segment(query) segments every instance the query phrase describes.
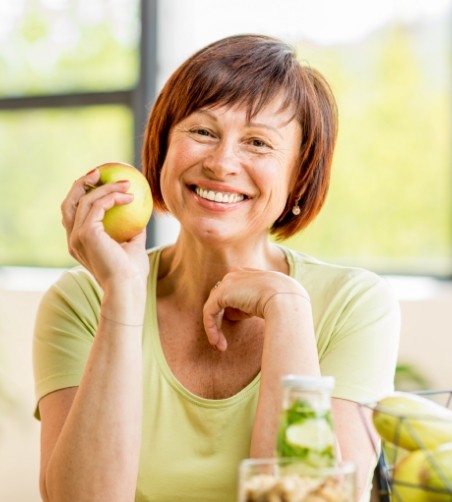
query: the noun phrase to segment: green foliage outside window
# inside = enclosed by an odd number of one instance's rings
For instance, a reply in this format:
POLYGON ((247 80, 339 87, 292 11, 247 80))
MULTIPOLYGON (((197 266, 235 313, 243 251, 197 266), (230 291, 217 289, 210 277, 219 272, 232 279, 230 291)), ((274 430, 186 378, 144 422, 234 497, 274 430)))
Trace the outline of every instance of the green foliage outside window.
MULTIPOLYGON (((288 244, 324 259, 365 266, 380 272, 452 276, 452 206, 450 131, 451 97, 449 24, 447 18, 436 17, 412 25, 392 23, 356 43, 329 45, 314 44, 300 38, 297 48, 301 59, 324 72, 338 100, 340 126, 330 191, 325 207, 316 221, 304 233, 289 240, 288 244)), ((89 108, 0 112, 0 173, 2 188, 0 203, 0 265, 66 266, 72 262, 66 251, 64 232, 60 222, 59 205, 72 181, 94 165, 113 159, 131 162, 133 157, 133 118, 130 109, 118 106, 100 106, 89 108)), ((138 1, 120 2, 109 0, 64 0, 52 2, 45 0, 24 1, 28 8, 14 17, 8 26, 0 24, 0 96, 124 89, 135 86, 139 61, 138 1)))
POLYGON ((452 206, 450 130, 451 96, 450 68, 447 23, 429 27, 445 37, 436 40, 424 32, 401 27, 392 27, 359 45, 324 49, 300 46, 300 56, 323 70, 329 79, 338 100, 340 129, 333 167, 332 182, 327 202, 317 221, 302 234, 288 241, 290 245, 327 259, 370 267, 380 272, 450 275, 452 243, 451 226, 452 206))
POLYGON ((65 232, 61 222, 60 205, 72 182, 98 164, 118 159, 130 162, 133 157, 132 142, 133 119, 130 110, 124 107, 111 106, 75 109, 17 111, 0 113, 0 145, 5 145, 0 166, 0 177, 3 189, 0 201, 0 264, 8 265, 62 267, 72 262, 66 250, 65 232))
MULTIPOLYGON (((74 180, 96 165, 111 160, 133 161, 133 114, 129 107, 116 105, 71 108, 35 109, 0 111, 0 177, 2 189, 0 200, 0 265, 62 267, 74 264, 66 249, 65 233, 61 223, 60 204, 74 180)), ((27 0, 18 3, 10 2, 8 8, 4 4, 0 24, 0 98, 5 97, 78 92, 112 91, 132 88, 137 82, 139 56, 138 52, 139 34, 138 0, 119 2, 111 0, 27 0)))
POLYGON ((15 1, 7 9, 5 5, 0 26, 0 95, 21 95, 122 89, 134 87, 138 77, 139 60, 137 48, 139 43, 139 31, 138 0, 130 0, 122 2, 110 0, 63 0, 52 2, 45 0, 23 0, 14 7, 15 1))

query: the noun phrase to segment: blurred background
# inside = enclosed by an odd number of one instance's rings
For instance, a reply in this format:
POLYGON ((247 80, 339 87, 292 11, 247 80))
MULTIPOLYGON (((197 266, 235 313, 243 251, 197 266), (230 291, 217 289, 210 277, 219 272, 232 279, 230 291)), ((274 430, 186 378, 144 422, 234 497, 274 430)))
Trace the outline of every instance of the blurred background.
MULTIPOLYGON (((397 386, 405 389, 452 388, 452 159, 451 155, 452 95, 452 0, 315 0, 18 0, 0 1, 0 500, 7 502, 38 502, 39 423, 32 417, 35 405, 31 361, 31 345, 34 317, 42 294, 64 269, 75 265, 66 250, 59 205, 73 181, 96 165, 113 159, 140 165, 141 136, 148 112, 156 93, 174 69, 190 54, 211 41, 231 34, 255 32, 278 36, 295 47, 300 59, 320 70, 331 84, 339 105, 340 128, 329 197, 322 213, 309 229, 286 244, 329 261, 363 266, 387 277, 399 297, 402 311, 402 331, 397 386)), ((148 246, 171 242, 177 232, 177 223, 168 217, 153 216, 148 231, 148 246)))

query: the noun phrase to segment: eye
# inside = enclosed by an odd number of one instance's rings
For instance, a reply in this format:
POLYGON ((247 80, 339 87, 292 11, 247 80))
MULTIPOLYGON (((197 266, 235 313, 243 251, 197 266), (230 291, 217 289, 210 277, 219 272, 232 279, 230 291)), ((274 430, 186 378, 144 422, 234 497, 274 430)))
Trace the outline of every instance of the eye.
POLYGON ((252 145, 258 147, 267 147, 270 146, 263 141, 264 140, 259 139, 252 139, 251 142, 252 145))
POLYGON ((197 127, 195 128, 190 129, 190 130, 191 133, 197 135, 208 137, 212 136, 211 132, 208 130, 204 128, 202 128, 197 127))
POLYGON ((271 149, 272 147, 269 142, 266 141, 260 138, 251 138, 247 141, 249 145, 257 150, 271 149))

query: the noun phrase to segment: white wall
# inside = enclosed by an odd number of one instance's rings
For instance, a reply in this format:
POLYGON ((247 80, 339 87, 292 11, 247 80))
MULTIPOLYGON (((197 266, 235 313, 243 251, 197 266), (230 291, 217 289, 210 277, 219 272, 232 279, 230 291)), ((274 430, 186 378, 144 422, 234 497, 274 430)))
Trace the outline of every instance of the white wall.
POLYGON ((33 417, 33 383, 31 359, 32 326, 41 292, 0 290, 0 455, 0 500, 7 502, 40 502, 38 491, 39 437, 39 424, 33 417), (4 388, 15 401, 10 405, 4 405, 2 393, 4 388))
POLYGON ((406 363, 411 363, 420 371, 424 373, 431 383, 431 387, 437 389, 452 389, 452 283, 440 284, 433 295, 420 299, 401 300, 402 326, 401 343, 399 361, 406 363))
MULTIPOLYGON (((0 500, 10 502, 38 502, 39 424, 32 416, 34 404, 31 352, 32 329, 37 306, 42 294, 42 288, 55 279, 54 275, 44 281, 42 275, 27 269, 22 277, 27 281, 20 281, 20 275, 0 274, 0 379, 16 402, 5 412, 0 398, 0 481, 0 500)), ((393 278, 392 282, 401 299, 402 329, 399 361, 413 364, 424 373, 431 382, 432 388, 439 389, 452 388, 452 283, 438 283, 428 280, 402 280, 393 278)))

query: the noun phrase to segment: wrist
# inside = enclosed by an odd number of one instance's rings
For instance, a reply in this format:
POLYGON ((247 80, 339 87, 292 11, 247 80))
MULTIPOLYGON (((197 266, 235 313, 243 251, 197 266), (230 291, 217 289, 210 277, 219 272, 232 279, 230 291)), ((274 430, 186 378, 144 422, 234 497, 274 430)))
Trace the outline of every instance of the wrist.
POLYGON ((128 298, 132 298, 136 301, 145 300, 147 291, 147 280, 138 274, 130 277, 123 277, 113 278, 103 283, 102 288, 104 293, 104 297, 112 300, 113 301, 124 301, 128 298))
POLYGON ((303 303, 311 309, 311 303, 310 298, 307 293, 301 292, 278 291, 271 294, 266 300, 263 306, 262 310, 265 318, 268 311, 273 308, 278 309, 285 306, 292 306, 295 304, 303 303))
POLYGON ((136 320, 128 322, 120 320, 110 318, 105 315, 104 315, 101 310, 100 314, 100 318, 101 318, 106 322, 119 326, 129 328, 142 328, 143 326, 143 322, 137 322, 136 320))
POLYGON ((135 326, 135 327, 142 326, 144 317, 146 301, 146 288, 141 284, 132 284, 127 281, 120 286, 109 287, 105 289, 101 304, 100 317, 108 322, 130 327, 135 326))

